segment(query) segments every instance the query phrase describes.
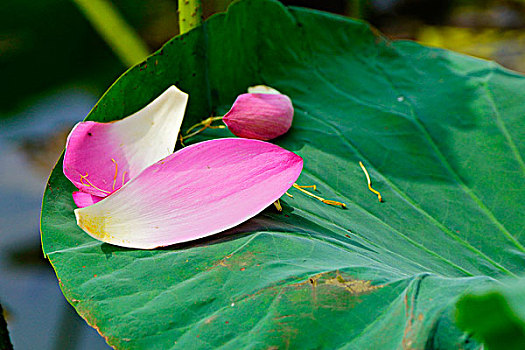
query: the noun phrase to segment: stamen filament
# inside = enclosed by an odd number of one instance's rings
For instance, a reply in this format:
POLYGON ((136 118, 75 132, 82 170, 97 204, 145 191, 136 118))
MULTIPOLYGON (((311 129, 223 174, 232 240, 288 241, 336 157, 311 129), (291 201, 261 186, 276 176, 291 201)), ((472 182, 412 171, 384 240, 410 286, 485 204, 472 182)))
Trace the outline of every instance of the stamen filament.
POLYGON ((80 175, 81 178, 80 183, 85 186, 88 187, 92 186, 91 187, 95 188, 95 189, 108 194, 112 194, 111 193, 110 191, 103 190, 99 188, 94 185, 87 179, 88 175, 88 173, 85 174, 87 175, 80 175), (87 183, 86 185, 83 181, 85 180, 87 183))
POLYGON ((87 187, 90 187, 90 185, 83 182, 85 177, 89 176, 88 175, 88 173, 85 174, 87 175, 82 176, 81 174, 80 177, 81 177, 80 182, 81 184, 87 187))
POLYGON ((182 141, 186 139, 196 135, 198 134, 207 128, 207 126, 203 126, 203 127, 192 133, 188 135, 182 136, 181 139, 182 141))
POLYGON ((198 134, 204 130, 208 128, 213 129, 222 129, 227 128, 223 125, 211 126, 213 125, 211 125, 213 121, 220 120, 222 120, 223 116, 219 116, 217 117, 210 117, 200 122, 195 124, 188 129, 185 136, 180 135, 180 141, 182 146, 185 146, 183 142, 186 139, 194 136, 198 134), (196 131, 195 131, 190 134, 190 131, 200 126, 203 125, 201 128, 196 131))
POLYGON ((116 181, 118 173, 118 165, 116 161, 112 158, 111 160, 115 165, 115 171, 112 187, 113 192, 115 189, 116 181))
POLYGON ((293 187, 299 190, 307 195, 312 197, 324 203, 329 205, 340 206, 343 208, 346 208, 346 204, 344 203, 332 200, 328 200, 323 198, 303 189, 303 187, 312 187, 316 185, 308 186, 301 186, 295 183, 294 182, 293 187))
POLYGON ((279 199, 273 203, 278 211, 281 212, 283 211, 281 210, 283 210, 281 205, 279 199))
POLYGON ((299 187, 304 189, 305 188, 312 188, 314 192, 315 190, 316 192, 316 185, 296 185, 299 187))
MULTIPOLYGON (((187 135, 191 130, 192 130, 196 128, 201 125, 203 125, 206 127, 210 127, 211 123, 214 121, 218 120, 222 120, 222 116, 218 116, 220 117, 210 117, 200 122, 195 124, 189 128, 186 132, 187 135)), ((224 127, 225 126, 221 127, 224 128, 224 127)))
POLYGON ((359 163, 362 169, 365 174, 367 181, 369 190, 377 195, 378 197, 379 202, 383 202, 381 194, 377 191, 371 187, 371 182, 370 177, 366 169, 361 161, 359 161, 359 163))
POLYGON ((291 193, 285 192, 286 195, 291 198, 294 198, 293 195, 289 194, 291 193))
POLYGON ((124 171, 122 175, 122 182, 121 187, 124 186, 125 181, 125 177, 126 171, 124 171))

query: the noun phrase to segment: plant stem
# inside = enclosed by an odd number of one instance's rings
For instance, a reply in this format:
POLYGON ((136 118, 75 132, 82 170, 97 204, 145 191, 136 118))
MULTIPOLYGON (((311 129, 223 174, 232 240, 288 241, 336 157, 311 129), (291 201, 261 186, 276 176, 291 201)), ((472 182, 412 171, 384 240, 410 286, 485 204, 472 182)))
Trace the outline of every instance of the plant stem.
POLYGON ((347 7, 347 14, 351 17, 359 19, 363 19, 365 15, 367 4, 367 0, 348 0, 347 7))
POLYGON ((145 59, 149 54, 149 50, 147 46, 136 32, 124 19, 113 4, 107 0, 72 0, 79 8, 95 29, 108 44, 121 61, 125 66, 131 66, 145 59))
POLYGON ((179 24, 179 33, 183 34, 187 32, 193 28, 198 26, 202 21, 202 7, 201 0, 178 0, 179 24))

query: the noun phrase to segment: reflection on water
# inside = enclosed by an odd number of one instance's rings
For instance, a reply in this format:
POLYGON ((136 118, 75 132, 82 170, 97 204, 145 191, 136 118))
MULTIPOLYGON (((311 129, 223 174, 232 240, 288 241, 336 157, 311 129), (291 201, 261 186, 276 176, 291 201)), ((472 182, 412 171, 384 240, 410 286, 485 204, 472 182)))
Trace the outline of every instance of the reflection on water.
POLYGON ((66 91, 46 99, 8 120, 0 120, 0 302, 6 311, 11 340, 15 349, 109 349, 103 339, 79 317, 61 294, 56 277, 48 262, 44 260, 40 247, 39 219, 42 194, 50 172, 63 147, 67 133, 76 122, 83 119, 95 102, 95 97, 81 91, 66 91))

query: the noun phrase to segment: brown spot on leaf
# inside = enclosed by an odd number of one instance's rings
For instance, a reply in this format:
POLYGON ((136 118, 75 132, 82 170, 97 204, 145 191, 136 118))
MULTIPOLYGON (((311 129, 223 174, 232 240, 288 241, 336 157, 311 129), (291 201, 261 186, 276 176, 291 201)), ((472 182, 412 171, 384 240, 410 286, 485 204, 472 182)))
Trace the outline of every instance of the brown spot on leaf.
POLYGON ((344 279, 341 274, 337 270, 335 278, 331 278, 324 281, 325 284, 337 286, 346 289, 350 293, 354 295, 360 295, 367 294, 383 286, 375 286, 371 284, 371 281, 368 281, 356 279, 344 279))
POLYGON ((217 319, 218 316, 216 315, 214 315, 206 319, 204 323, 206 324, 210 324, 212 322, 216 319, 217 319))
POLYGON ((308 283, 315 287, 321 287, 324 285, 328 285, 343 288, 350 293, 355 296, 366 294, 383 287, 382 285, 372 285, 370 281, 362 280, 351 278, 344 278, 339 271, 335 271, 335 272, 335 276, 333 277, 334 272, 332 271, 322 273, 309 277, 307 281, 290 285, 293 286, 300 286, 308 283))
POLYGON ((256 258, 256 252, 243 252, 241 253, 229 254, 220 260, 215 262, 212 266, 207 269, 208 271, 218 267, 225 267, 232 271, 239 269, 244 272, 246 266, 253 266, 254 261, 256 258))
POLYGON ((356 303, 360 302, 360 296, 367 294, 383 287, 382 285, 372 285, 372 281, 361 280, 348 276, 344 276, 338 271, 328 271, 311 276, 302 282, 288 285, 295 291, 301 293, 307 292, 305 289, 309 289, 310 299, 312 310, 321 308, 335 310, 346 310, 353 307, 356 303))

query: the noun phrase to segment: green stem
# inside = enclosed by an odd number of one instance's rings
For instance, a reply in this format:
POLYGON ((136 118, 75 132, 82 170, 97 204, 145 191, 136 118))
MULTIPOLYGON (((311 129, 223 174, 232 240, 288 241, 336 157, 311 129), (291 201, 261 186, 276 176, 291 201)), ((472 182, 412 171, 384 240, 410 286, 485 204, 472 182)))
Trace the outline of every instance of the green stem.
POLYGON ((149 54, 149 50, 147 46, 136 32, 124 19, 113 4, 107 0, 72 0, 79 8, 95 29, 108 44, 121 61, 125 66, 131 66, 145 59, 149 54))
POLYGON ((366 14, 367 0, 349 0, 347 6, 347 12, 349 16, 355 18, 359 19, 363 19, 366 14))
POLYGON ((201 0, 178 0, 179 24, 179 33, 182 34, 187 32, 197 26, 202 22, 202 7, 201 0))

